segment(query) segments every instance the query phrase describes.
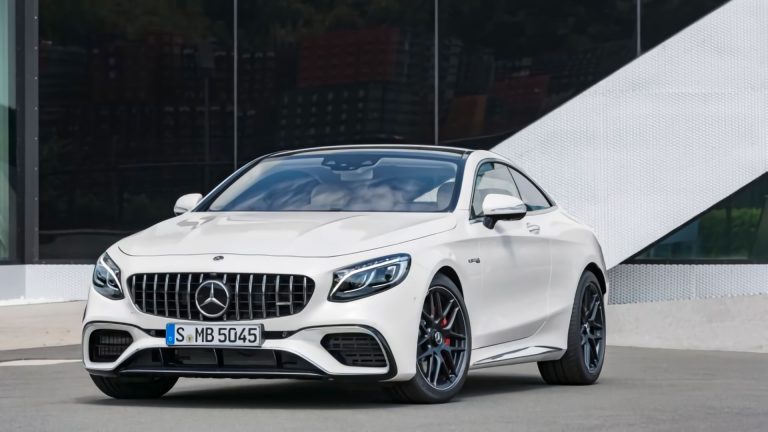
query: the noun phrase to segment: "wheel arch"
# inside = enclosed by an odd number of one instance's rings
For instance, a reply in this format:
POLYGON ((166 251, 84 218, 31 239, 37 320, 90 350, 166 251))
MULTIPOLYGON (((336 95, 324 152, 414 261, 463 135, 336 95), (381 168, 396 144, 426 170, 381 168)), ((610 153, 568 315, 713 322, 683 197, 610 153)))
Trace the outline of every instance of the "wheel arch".
POLYGON ((462 296, 464 293, 460 278, 458 274, 454 268, 448 265, 443 265, 434 275, 442 274, 449 278, 457 287, 462 296))
POLYGON ((604 296, 607 292, 607 282, 606 277, 602 269, 594 262, 590 262, 584 270, 584 272, 589 271, 593 273, 597 278, 600 285, 601 290, 604 296))

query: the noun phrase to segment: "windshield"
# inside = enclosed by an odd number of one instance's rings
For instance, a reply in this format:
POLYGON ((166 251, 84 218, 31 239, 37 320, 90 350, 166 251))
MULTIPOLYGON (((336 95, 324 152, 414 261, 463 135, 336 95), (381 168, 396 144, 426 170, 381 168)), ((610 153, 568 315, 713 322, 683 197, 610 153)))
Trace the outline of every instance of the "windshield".
POLYGON ((207 205, 207 211, 338 211, 361 212, 434 212, 451 211, 454 205, 457 179, 463 163, 462 155, 445 152, 408 150, 368 150, 355 149, 311 152, 265 159, 241 175, 207 205))

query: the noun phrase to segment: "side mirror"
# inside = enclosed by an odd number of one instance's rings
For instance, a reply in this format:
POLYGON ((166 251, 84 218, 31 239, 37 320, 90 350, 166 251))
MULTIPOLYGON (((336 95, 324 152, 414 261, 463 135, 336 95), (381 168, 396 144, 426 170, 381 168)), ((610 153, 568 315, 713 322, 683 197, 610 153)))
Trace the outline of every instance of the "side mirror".
POLYGON ((181 196, 176 202, 173 210, 176 216, 185 213, 189 211, 198 205, 202 198, 202 194, 198 193, 194 193, 181 196))
POLYGON ((482 205, 484 216, 483 225, 489 229, 493 229, 499 220, 518 220, 523 218, 527 212, 527 208, 524 202, 518 198, 510 195, 494 194, 489 194, 484 199, 482 205))

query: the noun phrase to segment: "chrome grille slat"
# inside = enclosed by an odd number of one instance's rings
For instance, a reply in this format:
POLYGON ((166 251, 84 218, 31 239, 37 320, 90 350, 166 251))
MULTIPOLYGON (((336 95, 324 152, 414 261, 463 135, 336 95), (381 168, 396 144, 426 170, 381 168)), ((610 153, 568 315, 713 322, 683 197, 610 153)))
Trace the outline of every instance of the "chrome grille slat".
POLYGON ((252 289, 253 275, 252 273, 249 278, 248 296, 249 314, 249 319, 252 320, 253 318, 252 294, 252 289))
POLYGON ((289 310, 291 315, 295 314, 294 313, 293 302, 293 276, 292 274, 289 278, 289 310))
POLYGON ((168 301, 168 290, 169 274, 165 275, 164 293, 164 297, 165 317, 169 316, 168 301))
MULTIPOLYGON (((226 288, 226 284, 227 274, 224 274, 222 282, 226 288)), ((222 320, 226 321, 227 319, 227 313, 225 313, 221 316, 222 320)), ((231 298, 230 300, 230 306, 231 304, 231 298)), ((228 291, 228 288, 227 289, 228 291)))
POLYGON ((280 311, 279 290, 280 276, 279 274, 276 278, 275 285, 275 307, 276 313, 279 318, 280 315, 280 311))
MULTIPOLYGON (((198 284, 202 283, 204 276, 205 275, 201 274, 200 275, 199 279, 198 284)), ((202 313, 199 313, 199 320, 202 321, 204 320, 204 315, 203 317, 202 313)), ((191 307, 190 308, 191 310, 191 307)))
POLYGON ((281 274, 201 273, 152 273, 150 274, 134 274, 126 278, 129 284, 128 291, 131 295, 135 306, 144 313, 163 317, 201 321, 239 321, 283 317, 299 313, 308 305, 315 287, 312 279, 302 275, 281 274), (208 318, 199 313, 194 298, 197 286, 205 280, 217 280, 227 287, 231 297, 227 311, 218 318, 208 318), (258 284, 261 277, 261 293, 254 292, 254 283, 258 284), (247 295, 245 286, 247 282, 247 295))
POLYGON ((177 318, 180 318, 181 304, 180 306, 179 298, 180 284, 180 280, 181 274, 177 274, 176 282, 175 287, 175 294, 176 310, 176 314, 177 318))
POLYGON ((158 274, 154 274, 153 293, 153 310, 157 312, 157 288, 158 274))
POLYGON ((262 317, 262 318, 266 318, 267 317, 266 308, 266 283, 267 275, 264 275, 262 280, 261 295, 262 317))
POLYGON ((142 292, 142 310, 146 310, 146 300, 147 292, 146 288, 147 276, 146 273, 143 277, 142 292))
POLYGON ((191 288, 192 274, 190 273, 188 278, 187 287, 187 301, 188 319, 192 319, 191 295, 191 288))
POLYGON ((235 308, 236 320, 240 321, 240 314, 239 310, 240 310, 239 304, 240 304, 239 292, 240 274, 237 274, 236 278, 235 287, 235 308))

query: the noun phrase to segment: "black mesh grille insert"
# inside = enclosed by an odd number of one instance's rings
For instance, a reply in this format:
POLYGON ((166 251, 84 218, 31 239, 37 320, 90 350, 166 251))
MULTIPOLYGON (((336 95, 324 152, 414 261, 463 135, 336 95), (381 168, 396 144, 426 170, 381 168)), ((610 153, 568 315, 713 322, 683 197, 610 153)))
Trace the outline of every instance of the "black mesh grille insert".
POLYGON ((339 333, 324 336, 321 342, 323 347, 341 363, 348 366, 365 367, 386 367, 387 363, 384 352, 376 339, 372 336, 368 334, 358 333, 339 333))
POLYGON ((323 374, 319 369, 300 356, 285 351, 266 349, 204 348, 181 347, 183 348, 156 348, 141 350, 129 358, 120 368, 120 372, 131 373, 144 372, 150 374, 155 371, 164 372, 177 372, 179 376, 196 376, 210 372, 216 372, 222 377, 230 376, 226 372, 240 373, 252 376, 258 376, 262 374, 285 372, 297 372, 320 376, 323 374))
POLYGON ((209 273, 154 273, 133 275, 128 278, 128 288, 133 302, 139 310, 149 314, 172 318, 207 321, 215 321, 263 319, 291 315, 301 312, 311 298, 315 285, 313 279, 300 275, 209 273), (229 296, 229 304, 225 313, 217 318, 205 317, 198 309, 195 302, 195 294, 201 283, 212 280, 219 282, 226 286, 229 296))
POLYGON ((120 330, 96 330, 91 333, 89 341, 89 346, 90 360, 94 362, 112 362, 118 359, 120 355, 124 352, 133 341, 131 336, 128 332, 120 330))

